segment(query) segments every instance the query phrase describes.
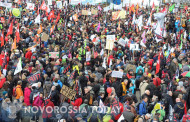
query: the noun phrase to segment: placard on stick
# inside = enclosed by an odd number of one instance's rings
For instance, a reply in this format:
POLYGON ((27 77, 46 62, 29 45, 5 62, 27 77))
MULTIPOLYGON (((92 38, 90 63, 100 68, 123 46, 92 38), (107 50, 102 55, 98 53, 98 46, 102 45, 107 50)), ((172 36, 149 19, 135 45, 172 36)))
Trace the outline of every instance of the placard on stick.
POLYGON ((68 87, 64 85, 63 86, 60 92, 62 94, 66 97, 70 99, 70 100, 74 100, 75 96, 76 96, 76 92, 68 87))
POLYGON ((49 37, 49 35, 45 33, 42 33, 42 38, 41 36, 42 41, 47 41, 49 37))
POLYGON ((49 57, 52 58, 59 58, 59 52, 49 52, 49 57))

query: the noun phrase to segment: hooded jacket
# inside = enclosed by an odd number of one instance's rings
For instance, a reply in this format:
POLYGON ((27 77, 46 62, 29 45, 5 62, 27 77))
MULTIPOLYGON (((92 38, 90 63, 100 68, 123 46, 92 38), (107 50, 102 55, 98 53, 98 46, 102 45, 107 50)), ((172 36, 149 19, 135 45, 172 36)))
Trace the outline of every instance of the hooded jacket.
POLYGON ((23 92, 21 88, 21 85, 17 85, 16 88, 16 99, 19 99, 22 95, 23 97, 23 92))
POLYGON ((177 102, 174 107, 174 113, 177 113, 179 116, 179 120, 181 120, 183 116, 184 112, 184 104, 181 102, 177 102))
POLYGON ((27 106, 31 105, 30 100, 30 96, 31 92, 30 88, 26 87, 24 90, 24 104, 25 102, 27 106))

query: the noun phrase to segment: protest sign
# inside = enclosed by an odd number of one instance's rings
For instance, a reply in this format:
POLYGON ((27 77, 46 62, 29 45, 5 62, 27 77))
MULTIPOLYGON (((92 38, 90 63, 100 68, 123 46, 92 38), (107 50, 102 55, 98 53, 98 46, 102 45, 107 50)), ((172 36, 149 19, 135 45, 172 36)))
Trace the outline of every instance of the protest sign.
POLYGON ((39 81, 41 77, 40 72, 37 72, 31 76, 27 77, 27 81, 30 83, 35 83, 39 81))
POLYGON ((118 44, 122 45, 124 48, 126 44, 126 41, 122 38, 120 38, 118 42, 118 44))
POLYGON ((124 77, 123 76, 123 72, 119 71, 113 71, 111 75, 111 77, 120 78, 124 77))
POLYGON ((139 50, 139 44, 130 44, 130 50, 139 50))
POLYGON ((97 15, 98 14, 98 10, 92 9, 91 11, 92 15, 97 15))
POLYGON ((70 69, 71 68, 69 64, 67 67, 67 68, 64 69, 63 74, 66 74, 70 69))
POLYGON ((86 52, 86 61, 90 61, 91 59, 91 52, 89 51, 90 52, 86 52))
POLYGON ((106 49, 111 50, 113 49, 113 47, 115 40, 115 35, 107 35, 106 42, 106 49))
POLYGON ((42 41, 47 41, 49 37, 49 35, 45 33, 42 33, 42 38, 41 36, 42 41))
POLYGON ((52 0, 48 0, 48 6, 51 5, 52 5, 52 0))
POLYGON ((82 15, 88 15, 89 11, 87 10, 82 10, 82 15))
POLYGON ((59 52, 49 52, 49 57, 52 58, 59 58, 59 52))
POLYGON ((76 92, 65 85, 64 84, 60 92, 62 94, 66 97, 70 99, 70 100, 74 100, 76 93, 76 92))
POLYGON ((56 1, 57 8, 62 9, 62 1, 56 1))
POLYGON ((32 3, 27 3, 27 5, 26 9, 33 10, 34 10, 34 4, 32 3))
POLYGON ((81 0, 70 0, 69 3, 69 4, 73 5, 77 5, 77 4, 81 3, 81 0))

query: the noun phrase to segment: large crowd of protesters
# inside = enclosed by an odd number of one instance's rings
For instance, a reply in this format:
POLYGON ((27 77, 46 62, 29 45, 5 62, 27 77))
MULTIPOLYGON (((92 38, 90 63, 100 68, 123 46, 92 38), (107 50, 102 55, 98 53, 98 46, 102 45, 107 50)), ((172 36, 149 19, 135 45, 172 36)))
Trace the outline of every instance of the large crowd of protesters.
POLYGON ((157 6, 141 7, 133 4, 122 8, 126 13, 125 18, 118 18, 113 20, 112 13, 117 10, 111 9, 105 12, 102 5, 68 5, 60 9, 54 7, 50 7, 50 13, 40 9, 40 4, 36 0, 34 10, 30 10, 26 9, 26 3, 13 3, 11 8, 22 8, 21 17, 15 17, 8 9, 1 7, 1 13, 0 34, 1 32, 0 63, 1 68, 0 77, 0 122, 25 122, 34 121, 39 122, 42 116, 43 122, 56 122, 59 120, 67 122, 149 122, 186 122, 190 120, 190 42, 190 22, 188 5, 171 8, 172 4, 164 4, 158 7, 157 6), (71 108, 71 111, 60 112, 52 111, 44 111, 34 110, 42 107, 63 108, 71 108), (161 31, 161 35, 156 33, 160 20, 155 17, 157 13, 164 14, 164 22, 161 31), (113 49, 106 49, 107 35, 115 35, 113 49), (61 90, 66 87, 76 92, 74 99, 70 99, 69 96, 63 94, 61 90), (92 9, 98 10, 96 15, 83 15, 82 10, 90 10, 92 9), (31 82, 28 77, 35 76, 36 72, 40 74, 35 82, 31 82), (132 44, 139 44, 139 50, 131 49, 132 44), (142 17, 141 28, 135 20, 140 18, 142 17), (58 52, 58 56, 52 57, 49 52, 58 52), (38 15, 40 15, 40 23, 34 22, 38 15), (127 40, 124 46, 119 41, 120 39, 127 40), (27 111, 28 107, 33 108, 33 112, 27 111), (47 39, 45 41, 43 36, 45 32, 47 39), (106 111, 98 111, 102 108, 106 108, 106 111), (53 12, 53 17, 49 14, 53 12), (119 77, 120 73, 123 76, 119 77))

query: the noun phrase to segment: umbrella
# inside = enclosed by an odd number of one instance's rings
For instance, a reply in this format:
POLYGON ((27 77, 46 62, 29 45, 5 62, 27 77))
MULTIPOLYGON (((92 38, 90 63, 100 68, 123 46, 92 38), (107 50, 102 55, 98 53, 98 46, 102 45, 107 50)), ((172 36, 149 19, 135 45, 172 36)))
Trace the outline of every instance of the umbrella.
POLYGON ((181 74, 181 75, 185 77, 190 77, 190 71, 188 71, 181 74))

